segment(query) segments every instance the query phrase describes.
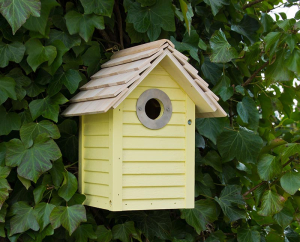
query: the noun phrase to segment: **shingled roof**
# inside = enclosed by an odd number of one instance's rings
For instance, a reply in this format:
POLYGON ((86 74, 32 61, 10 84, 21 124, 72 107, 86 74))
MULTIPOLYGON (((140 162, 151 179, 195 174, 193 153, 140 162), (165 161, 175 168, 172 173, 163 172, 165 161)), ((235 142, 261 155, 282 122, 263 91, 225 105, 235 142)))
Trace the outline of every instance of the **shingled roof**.
POLYGON ((226 113, 218 103, 219 98, 208 88, 209 85, 198 75, 198 71, 186 61, 189 59, 175 49, 173 43, 168 40, 164 39, 153 42, 133 47, 116 52, 112 56, 110 60, 102 65, 102 69, 91 77, 91 80, 80 88, 81 91, 70 100, 70 105, 63 113, 64 116, 79 116, 88 114, 103 113, 107 112, 110 108, 116 108, 142 81, 159 63, 172 77, 190 97, 196 105, 196 117, 223 117, 227 115, 226 113))

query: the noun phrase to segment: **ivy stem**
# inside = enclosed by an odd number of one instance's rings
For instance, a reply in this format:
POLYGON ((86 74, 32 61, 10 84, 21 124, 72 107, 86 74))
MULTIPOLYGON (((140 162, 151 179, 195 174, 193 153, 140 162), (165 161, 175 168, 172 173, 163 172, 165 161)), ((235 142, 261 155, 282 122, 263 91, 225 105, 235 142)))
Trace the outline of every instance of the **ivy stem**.
POLYGON ((243 10, 245 10, 245 9, 250 7, 263 1, 265 0, 257 0, 252 2, 251 2, 243 6, 243 10))

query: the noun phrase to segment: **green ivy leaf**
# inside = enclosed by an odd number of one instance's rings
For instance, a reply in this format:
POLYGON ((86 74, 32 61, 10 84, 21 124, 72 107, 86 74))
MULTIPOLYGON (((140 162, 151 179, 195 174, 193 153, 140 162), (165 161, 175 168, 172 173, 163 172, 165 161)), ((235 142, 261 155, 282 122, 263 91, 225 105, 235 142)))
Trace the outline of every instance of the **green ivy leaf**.
POLYGON ((81 40, 79 36, 75 35, 71 35, 68 33, 64 31, 60 31, 55 29, 51 29, 49 35, 49 39, 47 43, 47 44, 51 44, 50 45, 57 40, 58 40, 62 41, 66 48, 67 47, 69 49, 75 46, 79 46, 81 42, 81 40))
MULTIPOLYGON (((0 106, 0 135, 7 135, 13 130, 19 130, 21 125, 21 120, 20 116, 16 113, 12 112, 6 112, 5 108, 2 106, 0 106)), ((1 83, 1 79, 0 81, 1 83)))
POLYGON ((262 148, 263 142, 261 138, 257 135, 245 129, 241 129, 238 131, 230 130, 226 130, 218 137, 217 142, 218 149, 225 160, 230 160, 236 157, 239 161, 247 163, 255 163, 260 150, 262 148))
POLYGON ((33 142, 39 134, 45 133, 49 137, 54 139, 58 139, 60 136, 60 134, 57 126, 51 122, 47 120, 43 120, 40 122, 33 123, 33 122, 23 125, 20 130, 20 137, 25 146, 28 147, 32 146, 33 142))
POLYGON ((289 171, 283 175, 280 179, 280 183, 283 189, 288 193, 292 195, 293 195, 299 190, 300 186, 300 174, 299 172, 289 171))
POLYGON ((61 187, 58 191, 58 195, 63 198, 67 201, 69 201, 75 193, 77 189, 78 184, 77 181, 76 177, 71 173, 69 172, 65 172, 64 175, 64 179, 63 183, 61 187))
POLYGON ((78 130, 77 124, 74 120, 68 119, 62 122, 62 123, 58 125, 58 127, 61 133, 61 138, 56 142, 59 146, 64 157, 71 161, 79 159, 78 158, 78 138, 77 134, 78 130))
POLYGON ((134 221, 138 229, 142 231, 146 238, 148 238, 150 241, 155 237, 162 239, 168 239, 169 237, 169 231, 171 226, 171 222, 169 214, 167 211, 155 211, 147 212, 141 211, 139 212, 133 212, 129 214, 130 218, 134 221))
POLYGON ((213 89, 212 89, 214 93, 220 96, 224 102, 231 98, 233 96, 234 92, 232 85, 231 87, 231 82, 229 78, 225 75, 224 74, 221 78, 221 80, 215 85, 213 89))
POLYGON ((39 186, 35 188, 33 192, 34 197, 34 201, 36 205, 37 204, 42 200, 44 193, 46 190, 47 189, 45 185, 39 185, 39 186))
POLYGON ((50 220, 51 224, 53 227, 55 229, 61 226, 61 225, 68 231, 70 236, 73 232, 74 232, 81 222, 85 222, 87 221, 86 217, 86 213, 85 209, 83 205, 75 205, 71 206, 63 207, 64 206, 55 207, 52 211, 50 215, 50 220))
POLYGON ((186 26, 188 34, 190 34, 191 28, 192 17, 194 16, 193 10, 191 5, 192 4, 185 1, 187 0, 179 0, 181 8, 181 12, 182 11, 186 26))
POLYGON ((59 108, 59 104, 63 104, 67 102, 68 100, 60 93, 59 93, 51 97, 49 96, 43 99, 37 99, 33 101, 29 104, 29 108, 33 119, 35 120, 37 118, 41 115, 46 118, 53 120, 55 122, 59 121, 58 120, 59 108))
POLYGON ((171 36, 171 40, 174 44, 176 49, 181 52, 188 51, 192 58, 199 62, 200 62, 198 55, 198 50, 199 36, 195 30, 191 30, 189 35, 188 32, 186 32, 183 37, 182 42, 178 42, 173 36, 171 36))
POLYGON ((100 46, 96 45, 95 46, 91 46, 82 56, 82 59, 85 66, 88 66, 87 71, 89 76, 91 76, 97 72, 101 67, 102 62, 100 50, 100 46))
POLYGON ((9 77, 0 77, 0 104, 4 103, 7 99, 8 98, 12 98, 13 100, 17 100, 17 98, 15 88, 16 83, 15 82, 13 78, 9 77))
POLYGON ((59 159, 53 162, 51 170, 49 171, 52 177, 53 184, 57 187, 59 187, 61 184, 64 178, 64 170, 65 172, 63 161, 62 163, 62 159, 59 159))
POLYGON ((201 66, 201 70, 203 73, 206 79, 207 79, 212 83, 215 85, 218 81, 222 75, 223 69, 223 64, 217 64, 210 61, 209 57, 205 57, 204 60, 204 61, 201 66))
POLYGON ((112 231, 107 229, 106 229, 104 225, 99 225, 101 226, 98 226, 96 231, 97 241, 100 242, 110 242, 112 239, 112 231))
POLYGON ((41 33, 43 35, 45 35, 46 26, 48 21, 48 19, 51 9, 55 7, 56 6, 61 6, 55 1, 57 0, 40 0, 41 2, 41 7, 40 16, 30 16, 27 20, 23 26, 27 29, 33 31, 41 33))
POLYGON ((42 202, 44 203, 39 203, 39 204, 35 206, 34 210, 36 213, 37 220, 39 225, 42 231, 43 230, 44 230, 50 222, 50 215, 53 210, 55 207, 55 205, 48 203, 46 203, 42 202))
POLYGON ((260 234, 258 231, 253 228, 249 227, 245 227, 243 228, 239 228, 237 231, 237 238, 238 242, 259 242, 261 241, 260 234))
POLYGON ((9 44, 4 43, 0 42, 0 67, 2 68, 6 67, 9 63, 11 61, 16 63, 20 63, 22 60, 25 53, 25 47, 22 43, 18 42, 13 42, 9 44))
POLYGON ((89 14, 94 13, 98 15, 101 15, 111 17, 112 12, 114 4, 114 1, 112 0, 100 0, 102 1, 94 0, 80 0, 84 9, 85 14, 89 14))
POLYGON ((141 7, 141 4, 137 2, 133 2, 129 7, 127 16, 128 22, 133 24, 136 31, 143 33, 147 32, 148 38, 152 41, 156 40, 159 36, 161 32, 161 28, 167 31, 175 31, 174 11, 173 10, 172 4, 170 0, 165 0, 163 1, 158 1, 152 6, 145 7, 141 7))
POLYGON ((212 49, 212 54, 209 59, 213 62, 218 63, 224 63, 229 62, 233 59, 238 57, 238 54, 235 48, 234 48, 228 43, 225 35, 221 29, 214 33, 210 40, 210 44, 212 49))
POLYGON ((300 65, 298 64, 300 61, 300 51, 298 50, 294 50, 291 54, 287 60, 287 66, 289 70, 295 72, 299 77, 300 75, 300 65))
POLYGON ((40 15, 41 4, 39 0, 6 0, 0 2, 0 11, 1 13, 6 19, 10 25, 12 29, 13 34, 15 34, 18 29, 25 23, 26 19, 28 19, 30 15, 37 17, 41 16, 40 15))
POLYGON ((231 30, 236 32, 244 36, 250 40, 251 44, 253 44, 258 40, 256 32, 260 27, 260 23, 255 19, 246 14, 245 14, 241 22, 237 24, 233 25, 231 25, 231 30))
POLYGON ((33 38, 28 40, 25 44, 26 48, 26 53, 28 54, 27 61, 30 66, 33 70, 35 72, 39 65, 47 61, 48 61, 48 65, 51 65, 53 61, 54 61, 57 54, 56 48, 53 46, 43 46, 39 40, 33 38))
POLYGON ((212 200, 206 199, 202 199, 195 202, 195 208, 193 209, 187 209, 181 210, 181 218, 186 220, 186 222, 194 228, 199 235, 202 231, 206 230, 206 224, 214 222, 217 218, 216 207, 214 202, 212 200))
POLYGON ((281 158, 284 162, 285 161, 290 157, 297 154, 300 154, 300 144, 296 143, 287 143, 289 144, 285 144, 279 147, 279 148, 281 151, 281 158))
POLYGON ((10 209, 8 216, 13 216, 10 220, 10 236, 11 236, 17 233, 21 233, 26 231, 29 229, 31 229, 38 232, 39 228, 40 228, 36 218, 36 213, 33 208, 26 203, 21 201, 13 204, 10 209))
POLYGON ((50 85, 48 87, 47 91, 50 96, 57 94, 61 89, 64 84, 72 95, 77 89, 79 84, 82 79, 78 71, 76 70, 70 69, 65 72, 63 71, 59 71, 56 73, 51 81, 50 85))
POLYGON ((26 190, 30 189, 28 188, 31 187, 31 181, 18 175, 17 174, 18 179, 19 179, 26 189, 26 190))
POLYGON ((8 182, 5 178, 7 177, 9 173, 7 168, 3 167, 1 167, 1 169, 3 173, 1 176, 0 181, 0 210, 2 209, 3 203, 5 207, 4 201, 5 202, 9 195, 8 191, 12 190, 8 182))
POLYGON ((286 228, 293 220, 295 211, 292 205, 291 205, 287 207, 286 206, 278 213, 274 215, 274 219, 282 228, 286 228))
POLYGON ((276 159, 276 157, 268 154, 265 154, 260 157, 259 158, 259 159, 257 167, 257 171, 259 175, 262 180, 268 181, 274 178, 275 176, 280 174, 282 170, 282 166, 279 160, 276 159))
POLYGON ((258 212, 259 215, 262 216, 267 216, 275 214, 279 212, 283 209, 283 203, 285 202, 285 198, 283 197, 271 190, 267 190, 269 191, 265 191, 262 198, 261 207, 258 212))
POLYGON ((85 242, 90 240, 88 239, 92 239, 93 240, 98 238, 93 230, 93 226, 90 224, 83 224, 85 225, 80 225, 75 231, 72 236, 74 239, 75 237, 75 242, 85 242))
POLYGON ((70 11, 65 15, 66 23, 67 27, 70 34, 72 35, 77 33, 87 42, 93 33, 95 28, 100 29, 104 29, 104 21, 103 16, 100 16, 92 14, 82 14, 78 12, 74 11, 70 11))
POLYGON ((8 204, 6 203, 5 202, 0 210, 0 223, 4 223, 5 222, 5 218, 7 211, 8 204))
POLYGON ((240 117, 244 123, 248 124, 247 127, 248 128, 252 130, 257 130, 259 122, 259 114, 258 112, 256 103, 249 97, 245 96, 242 100, 242 102, 238 102, 237 107, 237 111, 240 117))
POLYGON ((31 81, 27 76, 23 75, 23 74, 22 70, 18 68, 15 68, 13 69, 5 76, 13 78, 16 84, 15 87, 15 89, 17 100, 23 100, 23 99, 26 95, 26 90, 22 87, 26 87, 30 85, 31 81))
POLYGON ((36 182, 40 175, 52 168, 51 160, 56 160, 62 156, 59 149, 55 142, 51 139, 47 137, 47 134, 40 134, 34 141, 33 146, 28 149, 26 147, 22 141, 17 139, 13 139, 9 142, 7 144, 6 165, 13 167, 18 166, 17 172, 21 176, 31 181, 36 182))
POLYGON ((55 47, 57 51, 57 55, 55 59, 51 65, 47 68, 44 68, 52 75, 54 75, 60 66, 62 65, 63 59, 62 59, 64 54, 69 50, 64 44, 61 40, 56 40, 52 42, 52 45, 55 46, 55 47))
POLYGON ((129 221, 122 224, 115 225, 112 229, 112 236, 114 240, 118 240, 118 239, 123 242, 131 242, 131 237, 133 237, 133 235, 137 236, 137 232, 134 226, 134 222, 133 221, 129 221))
POLYGON ((229 5, 230 3, 230 1, 226 0, 204 0, 204 2, 210 6, 211 6, 212 12, 214 16, 217 14, 224 5, 229 5))
POLYGON ((222 131, 223 131, 226 121, 226 119, 224 118, 197 118, 196 121, 196 128, 199 133, 200 134, 208 138, 215 144, 216 144, 217 140, 217 138, 222 131))

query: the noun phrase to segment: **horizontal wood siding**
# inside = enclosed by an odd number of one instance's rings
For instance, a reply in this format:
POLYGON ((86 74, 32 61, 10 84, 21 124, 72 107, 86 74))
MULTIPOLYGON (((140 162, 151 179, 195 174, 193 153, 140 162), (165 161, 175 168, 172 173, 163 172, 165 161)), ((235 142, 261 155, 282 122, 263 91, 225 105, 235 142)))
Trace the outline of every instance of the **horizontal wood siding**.
POLYGON ((108 112, 103 114, 87 115, 84 116, 83 133, 84 138, 83 151, 83 159, 82 169, 84 174, 83 179, 84 194, 86 195, 86 200, 83 204, 104 209, 109 209, 110 194, 111 194, 110 178, 111 170, 109 150, 110 150, 109 143, 109 116, 108 112))
POLYGON ((123 174, 122 179, 122 209, 127 210, 177 208, 185 208, 186 184, 186 166, 185 162, 186 158, 185 144, 186 128, 186 95, 178 85, 159 64, 142 82, 123 102, 123 161, 122 170, 123 174), (145 90, 156 88, 165 92, 171 100, 173 110, 171 119, 167 125, 161 129, 157 130, 152 130, 145 127, 141 124, 136 114, 136 101, 145 90))

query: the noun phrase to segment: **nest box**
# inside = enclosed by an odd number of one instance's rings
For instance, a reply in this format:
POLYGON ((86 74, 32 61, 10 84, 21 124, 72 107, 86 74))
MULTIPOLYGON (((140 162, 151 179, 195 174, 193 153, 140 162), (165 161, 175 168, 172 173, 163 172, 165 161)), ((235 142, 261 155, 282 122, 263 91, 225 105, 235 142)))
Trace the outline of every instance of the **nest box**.
POLYGON ((70 106, 64 111, 63 116, 80 116, 79 153, 79 191, 87 196, 84 204, 113 211, 162 209, 194 208, 194 197, 195 167, 194 163, 195 149, 195 117, 207 118, 212 117, 223 117, 227 115, 218 103, 218 97, 208 89, 208 85, 198 74, 197 70, 187 62, 187 57, 174 49, 174 45, 168 40, 161 40, 126 49, 114 53, 109 61, 102 65, 102 69, 91 77, 91 81, 81 87, 81 91, 70 100, 70 106))

